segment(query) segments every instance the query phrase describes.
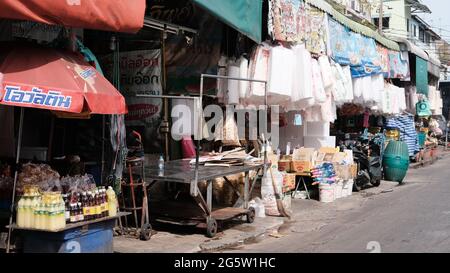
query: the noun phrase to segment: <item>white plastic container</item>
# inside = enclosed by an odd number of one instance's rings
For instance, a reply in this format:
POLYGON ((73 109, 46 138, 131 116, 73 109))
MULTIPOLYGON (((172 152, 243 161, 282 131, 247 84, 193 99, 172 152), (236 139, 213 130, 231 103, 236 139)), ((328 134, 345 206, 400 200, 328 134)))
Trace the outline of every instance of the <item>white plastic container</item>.
POLYGON ((343 183, 344 182, 340 181, 333 185, 335 185, 335 200, 339 199, 343 197, 343 183))
POLYGON ((320 184, 319 187, 319 196, 320 202, 325 203, 332 203, 334 200, 334 187, 333 185, 325 184, 320 184))
POLYGON ((342 198, 348 197, 349 195, 348 189, 349 185, 348 180, 345 180, 343 183, 342 194, 342 198))

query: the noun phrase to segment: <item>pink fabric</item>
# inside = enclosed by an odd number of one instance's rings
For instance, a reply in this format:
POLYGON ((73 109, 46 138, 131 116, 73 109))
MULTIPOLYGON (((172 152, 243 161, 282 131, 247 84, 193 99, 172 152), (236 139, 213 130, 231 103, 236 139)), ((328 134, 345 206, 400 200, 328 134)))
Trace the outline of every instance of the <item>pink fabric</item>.
POLYGON ((196 153, 194 143, 191 137, 190 136, 186 136, 182 138, 182 146, 183 158, 192 158, 196 156, 196 153))

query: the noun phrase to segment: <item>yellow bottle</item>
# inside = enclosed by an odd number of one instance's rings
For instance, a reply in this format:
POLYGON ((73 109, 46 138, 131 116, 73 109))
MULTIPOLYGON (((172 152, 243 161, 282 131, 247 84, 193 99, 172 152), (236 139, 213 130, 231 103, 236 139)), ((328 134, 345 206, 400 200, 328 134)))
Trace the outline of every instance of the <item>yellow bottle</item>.
POLYGON ((107 196, 108 212, 108 216, 111 217, 115 217, 117 214, 117 209, 118 207, 116 195, 114 191, 111 186, 109 186, 107 192, 107 196))

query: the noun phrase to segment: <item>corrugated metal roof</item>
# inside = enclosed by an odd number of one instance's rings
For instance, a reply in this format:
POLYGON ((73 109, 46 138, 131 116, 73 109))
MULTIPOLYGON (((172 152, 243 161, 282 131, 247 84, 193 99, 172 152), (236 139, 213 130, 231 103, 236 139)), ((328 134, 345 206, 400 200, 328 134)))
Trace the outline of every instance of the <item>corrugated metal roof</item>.
POLYGON ((374 39, 379 43, 384 46, 392 50, 400 51, 400 47, 396 42, 389 39, 383 36, 378 32, 347 17, 343 14, 338 11, 334 8, 328 3, 323 0, 305 0, 305 2, 327 13, 332 16, 335 20, 349 28, 353 31, 374 39))

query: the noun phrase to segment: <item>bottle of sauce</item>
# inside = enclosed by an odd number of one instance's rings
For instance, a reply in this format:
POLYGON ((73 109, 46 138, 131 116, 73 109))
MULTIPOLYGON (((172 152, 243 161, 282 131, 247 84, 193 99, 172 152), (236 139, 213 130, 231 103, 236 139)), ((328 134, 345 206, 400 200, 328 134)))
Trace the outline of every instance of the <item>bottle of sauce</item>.
POLYGON ((106 191, 107 195, 108 212, 108 216, 111 217, 115 217, 117 214, 117 208, 118 208, 117 204, 117 200, 116 195, 112 187, 110 186, 109 185, 107 192, 106 191))
POLYGON ((95 194, 95 213, 96 219, 101 218, 101 203, 99 191, 100 190, 96 189, 95 194))
POLYGON ((106 195, 106 191, 104 187, 102 187, 101 192, 101 196, 102 204, 101 209, 102 213, 102 217, 106 217, 108 216, 107 201, 106 195))
POLYGON ((83 213, 83 217, 85 221, 89 221, 90 220, 89 215, 89 211, 88 200, 87 193, 83 191, 81 201, 83 213))
POLYGON ((92 192, 90 190, 87 194, 88 200, 88 214, 89 220, 91 220, 95 219, 94 210, 94 197, 92 192))
POLYGON ((84 216, 83 212, 82 203, 80 202, 76 205, 78 205, 78 220, 79 222, 84 221, 84 216))

